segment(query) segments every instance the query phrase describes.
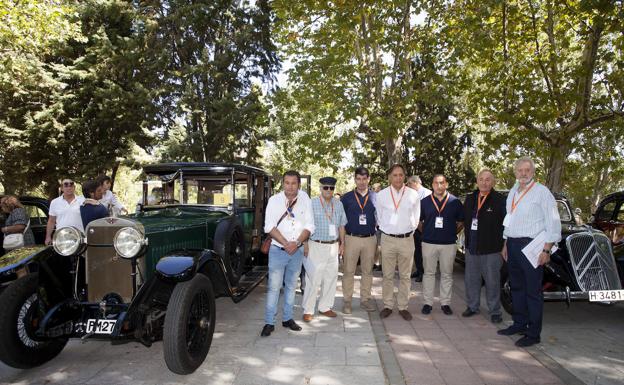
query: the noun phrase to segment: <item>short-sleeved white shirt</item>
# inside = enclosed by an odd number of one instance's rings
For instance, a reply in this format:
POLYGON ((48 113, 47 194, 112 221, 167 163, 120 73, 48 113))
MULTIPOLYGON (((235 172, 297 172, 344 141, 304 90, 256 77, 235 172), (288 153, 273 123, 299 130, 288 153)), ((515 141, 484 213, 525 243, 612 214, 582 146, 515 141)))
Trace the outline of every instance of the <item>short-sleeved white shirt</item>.
POLYGON ((56 217, 56 230, 65 227, 74 227, 84 232, 84 229, 80 212, 80 207, 85 199, 83 196, 75 196, 74 200, 71 203, 64 199, 62 195, 50 201, 49 215, 56 217))
MULTIPOLYGON (((299 190, 296 203, 292 210, 292 215, 289 215, 283 219, 277 227, 277 223, 286 210, 288 201, 283 191, 270 197, 267 205, 265 217, 265 225, 264 227, 265 233, 269 233, 272 229, 276 227, 287 241, 296 241, 297 239, 304 230, 308 230, 310 233, 314 233, 315 229, 314 217, 313 213, 311 200, 305 191, 299 190)), ((273 239, 271 243, 283 248, 283 245, 273 239)))

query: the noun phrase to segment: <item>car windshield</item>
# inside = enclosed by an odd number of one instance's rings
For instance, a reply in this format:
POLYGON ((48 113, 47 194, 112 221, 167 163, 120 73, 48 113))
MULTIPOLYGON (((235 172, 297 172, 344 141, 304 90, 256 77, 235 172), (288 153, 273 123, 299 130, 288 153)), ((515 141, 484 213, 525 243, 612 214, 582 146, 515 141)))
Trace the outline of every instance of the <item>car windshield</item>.
POLYGON ((235 202, 237 208, 247 208, 252 207, 251 203, 252 179, 250 175, 244 174, 235 174, 235 183, 232 185, 232 174, 226 175, 184 176, 182 180, 178 177, 172 180, 155 176, 147 180, 147 205, 187 204, 192 205, 206 205, 227 208, 231 208, 235 202))
POLYGON ((567 222, 572 221, 572 215, 565 202, 561 201, 557 201, 557 205, 559 213, 560 219, 563 222, 567 222))

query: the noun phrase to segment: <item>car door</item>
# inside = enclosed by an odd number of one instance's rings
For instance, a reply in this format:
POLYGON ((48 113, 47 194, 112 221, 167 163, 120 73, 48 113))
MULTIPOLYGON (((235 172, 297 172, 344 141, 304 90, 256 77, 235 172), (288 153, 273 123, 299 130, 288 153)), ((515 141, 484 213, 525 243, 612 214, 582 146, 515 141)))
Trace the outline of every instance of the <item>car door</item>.
POLYGON ((614 196, 610 197, 607 197, 600 205, 594 216, 592 225, 605 233, 610 239, 613 246, 614 255, 619 256, 624 256, 624 196, 614 196))
POLYGON ((30 218, 30 225, 34 235, 36 244, 44 244, 45 240, 46 229, 47 219, 47 212, 46 207, 41 206, 35 202, 28 202, 23 202, 24 207, 26 210, 30 218))

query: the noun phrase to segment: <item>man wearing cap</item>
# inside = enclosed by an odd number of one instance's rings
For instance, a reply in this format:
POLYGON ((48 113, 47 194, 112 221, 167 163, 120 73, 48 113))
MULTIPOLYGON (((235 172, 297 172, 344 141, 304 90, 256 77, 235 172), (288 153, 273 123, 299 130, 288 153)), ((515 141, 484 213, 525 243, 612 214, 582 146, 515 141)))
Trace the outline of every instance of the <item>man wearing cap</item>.
MULTIPOLYGON (((416 282, 421 282, 424 272, 422 252, 422 232, 417 228, 414 232, 414 245, 415 243, 414 258, 415 270, 413 274, 412 272, 411 278, 414 278, 416 282)), ((408 187, 414 189, 418 194, 420 200, 428 196, 432 193, 429 189, 423 186, 420 176, 415 175, 408 178, 408 187)))
POLYGON ((421 219, 423 239, 422 244, 423 259, 424 265, 423 290, 424 304, 422 310, 422 314, 430 314, 432 309, 434 294, 437 266, 439 261, 441 275, 440 282, 440 297, 441 309, 445 315, 453 315, 450 305, 451 301, 453 278, 453 267, 456 251, 457 234, 463 227, 463 221, 464 215, 462 202, 447 191, 448 184, 445 176, 437 173, 432 180, 433 194, 421 201, 421 219))
POLYGON ((301 327, 293 320, 293 307, 295 295, 295 286, 301 269, 303 257, 303 244, 315 228, 310 198, 304 191, 300 190, 301 178, 299 173, 291 170, 283 174, 283 192, 271 196, 267 205, 265 219, 264 231, 272 236, 272 243, 269 251, 268 276, 268 283, 265 310, 265 324, 261 332, 261 337, 268 337, 274 330, 274 324, 281 289, 284 283, 284 293, 282 326, 294 331, 300 331, 301 327))
POLYGON ((339 265, 338 258, 344 253, 345 230, 347 220, 341 201, 333 197, 336 181, 334 177, 324 177, 319 180, 321 185, 320 190, 320 196, 312 199, 312 209, 314 217, 315 229, 308 243, 308 254, 303 261, 306 268, 306 282, 302 305, 304 313, 303 318, 305 322, 311 321, 315 312, 319 286, 321 291, 318 303, 319 313, 327 317, 336 317, 336 313, 332 309, 334 303, 339 265))
POLYGON ((356 188, 352 191, 345 193, 341 199, 347 218, 344 256, 342 285, 344 302, 343 307, 343 314, 352 314, 352 299, 354 288, 354 277, 358 260, 360 260, 361 275, 360 288, 360 307, 367 311, 374 311, 375 307, 371 300, 372 274, 373 262, 377 246, 375 210, 374 203, 376 194, 369 189, 370 176, 368 170, 363 167, 358 167, 355 171, 355 180, 356 188))
POLYGON ((397 299, 397 305, 400 315, 406 320, 412 320, 412 315, 407 311, 411 286, 410 277, 413 264, 414 242, 412 236, 414 231, 417 227, 420 216, 420 202, 417 192, 405 185, 405 168, 399 164, 394 164, 388 172, 390 186, 377 193, 375 205, 379 227, 382 233, 381 240, 383 278, 382 292, 384 308, 380 313, 381 318, 386 318, 392 314, 394 306, 394 275, 397 264, 400 278, 397 299))

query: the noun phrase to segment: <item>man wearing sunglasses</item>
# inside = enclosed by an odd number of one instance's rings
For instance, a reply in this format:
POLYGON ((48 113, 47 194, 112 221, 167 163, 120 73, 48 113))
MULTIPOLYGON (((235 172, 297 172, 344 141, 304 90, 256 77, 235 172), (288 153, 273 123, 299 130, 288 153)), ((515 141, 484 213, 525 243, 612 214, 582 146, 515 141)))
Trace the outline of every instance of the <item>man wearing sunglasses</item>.
POLYGON ((319 313, 327 317, 336 317, 337 315, 332 309, 334 303, 338 272, 338 258, 344 251, 345 227, 347 220, 342 203, 334 197, 336 179, 332 177, 323 177, 319 181, 321 185, 320 196, 312 199, 312 208, 314 216, 315 229, 308 243, 308 253, 304 260, 306 275, 306 289, 303 297, 304 323, 312 320, 315 311, 319 287, 321 290, 318 306, 319 313))
POLYGON ((399 276, 399 288, 396 301, 399 313, 403 319, 408 321, 412 319, 411 313, 407 311, 411 286, 410 276, 413 264, 414 243, 412 235, 417 227, 420 216, 420 200, 417 192, 405 185, 406 172, 404 166, 395 163, 388 172, 388 176, 390 185, 377 194, 375 205, 379 227, 382 233, 381 242, 383 278, 382 292, 384 308, 380 313, 381 318, 386 318, 392 314, 394 305, 394 284, 395 270, 398 264, 399 276))
POLYGON ((69 179, 64 179, 61 184, 62 188, 62 195, 52 200, 50 204, 48 222, 47 221, 45 244, 50 245, 52 241, 52 234, 55 228, 59 229, 65 227, 74 227, 84 232, 82 218, 80 212, 80 208, 85 199, 81 196, 76 196, 75 191, 75 184, 73 180, 69 179))

